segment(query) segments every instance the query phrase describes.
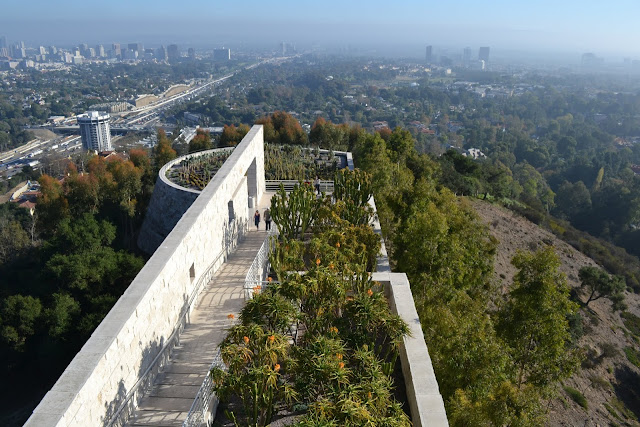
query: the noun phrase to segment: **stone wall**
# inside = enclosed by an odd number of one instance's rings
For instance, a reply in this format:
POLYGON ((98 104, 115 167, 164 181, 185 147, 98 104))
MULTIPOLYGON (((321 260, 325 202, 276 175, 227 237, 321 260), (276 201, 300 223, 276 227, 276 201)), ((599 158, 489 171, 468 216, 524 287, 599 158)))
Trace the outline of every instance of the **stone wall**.
POLYGON ((177 163, 187 159, 200 156, 214 152, 229 149, 214 149, 191 154, 174 159, 162 167, 159 173, 138 239, 138 247, 145 252, 150 255, 158 248, 190 206, 201 193, 201 191, 182 187, 170 181, 166 176, 167 171, 177 163))
POLYGON ((86 426, 109 425, 114 415, 129 411, 131 405, 136 405, 138 388, 153 381, 152 375, 165 358, 167 347, 172 343, 196 300, 200 288, 223 262, 229 247, 234 245, 246 229, 249 217, 249 197, 259 198, 264 191, 264 159, 262 126, 254 126, 201 194, 191 205, 70 364, 27 421, 27 426, 86 426), (230 221, 229 202, 233 202, 236 214, 230 221))

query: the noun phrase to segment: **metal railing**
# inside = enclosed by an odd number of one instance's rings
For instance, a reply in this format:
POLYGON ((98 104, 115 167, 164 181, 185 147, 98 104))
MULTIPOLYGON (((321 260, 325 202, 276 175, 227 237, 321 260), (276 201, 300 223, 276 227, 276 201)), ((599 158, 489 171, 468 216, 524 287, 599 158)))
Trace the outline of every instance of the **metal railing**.
POLYGON ((162 348, 138 380, 127 394, 117 410, 106 425, 107 427, 118 426, 124 426, 136 409, 142 399, 151 389, 156 376, 169 361, 171 352, 175 346, 180 344, 180 335, 188 321, 188 316, 197 297, 204 286, 209 283, 213 276, 220 260, 227 256, 228 248, 224 248, 215 258, 204 273, 200 277, 189 298, 187 303, 183 306, 182 310, 173 332, 164 344, 162 348))
POLYGON ((244 286, 245 300, 251 299, 253 296, 255 286, 264 286, 267 282, 265 281, 270 269, 270 263, 269 259, 271 251, 271 244, 270 240, 272 236, 276 235, 277 231, 271 229, 263 242, 248 270, 245 280, 244 286))
MULTIPOLYGON (((278 191, 281 183, 282 183, 284 187, 286 192, 291 192, 296 184, 301 183, 297 180, 265 180, 265 187, 267 192, 273 192, 278 191)), ((320 191, 328 193, 332 193, 334 189, 334 181, 324 180, 320 180, 320 191)), ((313 180, 307 181, 302 181, 303 183, 307 183, 313 186, 313 180)))
POLYGON ((218 349, 210 366, 207 375, 204 380, 184 422, 182 427, 198 427, 210 425, 214 418, 218 403, 217 397, 212 390, 213 385, 210 373, 213 368, 218 367, 226 370, 226 366, 223 361, 220 350, 218 349))

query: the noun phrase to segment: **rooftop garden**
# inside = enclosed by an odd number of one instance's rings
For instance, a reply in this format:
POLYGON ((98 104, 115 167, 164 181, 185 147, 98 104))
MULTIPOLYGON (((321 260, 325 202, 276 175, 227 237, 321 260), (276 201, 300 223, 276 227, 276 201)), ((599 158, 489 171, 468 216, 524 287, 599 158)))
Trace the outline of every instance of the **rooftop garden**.
POLYGON ((232 150, 228 149, 205 154, 193 156, 189 156, 177 163, 167 170, 166 175, 170 181, 185 188, 197 190, 203 190, 231 154, 232 150))
POLYGON ((271 238, 271 274, 265 283, 254 288, 252 297, 241 312, 238 320, 231 327, 220 347, 226 369, 214 368, 211 373, 215 391, 221 400, 215 425, 265 426, 279 419, 279 425, 312 426, 410 426, 410 421, 395 393, 394 372, 398 372, 398 347, 409 326, 399 317, 391 313, 381 285, 370 279, 380 247, 380 240, 369 225, 373 213, 368 204, 371 194, 370 177, 362 171, 338 171, 335 179, 336 189, 332 197, 318 197, 309 185, 297 185, 289 195, 281 188, 272 199, 272 216, 280 231, 279 236, 271 238))
POLYGON ((267 180, 294 180, 305 181, 312 180, 317 176, 323 180, 332 180, 335 173, 340 169, 346 167, 346 159, 336 156, 331 150, 327 152, 322 152, 318 149, 306 149, 299 146, 291 145, 281 145, 265 144, 265 176, 267 180))

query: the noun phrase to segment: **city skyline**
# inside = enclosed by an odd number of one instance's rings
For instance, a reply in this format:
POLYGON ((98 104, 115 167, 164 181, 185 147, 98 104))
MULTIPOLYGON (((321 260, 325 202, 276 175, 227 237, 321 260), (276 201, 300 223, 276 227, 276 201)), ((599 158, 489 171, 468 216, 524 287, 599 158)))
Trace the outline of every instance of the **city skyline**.
POLYGON ((531 4, 515 4, 502 0, 479 4, 466 0, 457 3, 455 9, 445 3, 431 4, 408 0, 390 7, 388 3, 377 0, 366 2, 339 3, 330 0, 319 7, 282 0, 265 5, 254 0, 245 1, 242 6, 194 1, 177 5, 173 2, 142 0, 132 4, 119 0, 111 2, 98 16, 86 17, 86 3, 74 0, 52 3, 41 0, 32 0, 26 8, 24 2, 8 0, 3 9, 0 25, 8 40, 23 40, 31 44, 109 43, 113 41, 167 44, 172 42, 199 47, 210 45, 267 45, 286 39, 301 44, 376 46, 382 48, 423 46, 414 55, 424 55, 424 45, 445 46, 470 45, 472 40, 478 46, 491 46, 493 50, 540 50, 552 52, 595 52, 601 55, 640 56, 640 49, 635 42, 640 36, 634 20, 640 11, 640 4, 629 0, 615 0, 604 9, 601 2, 556 1, 544 0, 531 4))

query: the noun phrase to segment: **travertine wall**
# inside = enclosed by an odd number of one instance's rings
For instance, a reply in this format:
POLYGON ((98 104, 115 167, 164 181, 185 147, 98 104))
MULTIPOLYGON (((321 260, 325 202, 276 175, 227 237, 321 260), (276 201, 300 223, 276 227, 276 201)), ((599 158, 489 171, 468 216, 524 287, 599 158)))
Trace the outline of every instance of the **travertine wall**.
POLYGON ((166 172, 177 163, 187 159, 227 149, 213 149, 179 157, 169 162, 161 168, 150 202, 138 239, 138 248, 151 255, 158 248, 194 201, 200 195, 202 191, 184 188, 170 181, 166 176, 166 172))
POLYGON ((89 426, 106 425, 143 374, 149 367, 180 323, 181 315, 191 310, 189 303, 198 290, 196 285, 204 281, 222 262, 229 245, 234 245, 249 223, 248 196, 260 197, 264 191, 264 159, 262 126, 254 126, 202 193, 193 203, 159 247, 52 388, 43 399, 27 422, 26 426, 89 426), (230 200, 235 207, 234 219, 230 222, 229 209, 230 200))

